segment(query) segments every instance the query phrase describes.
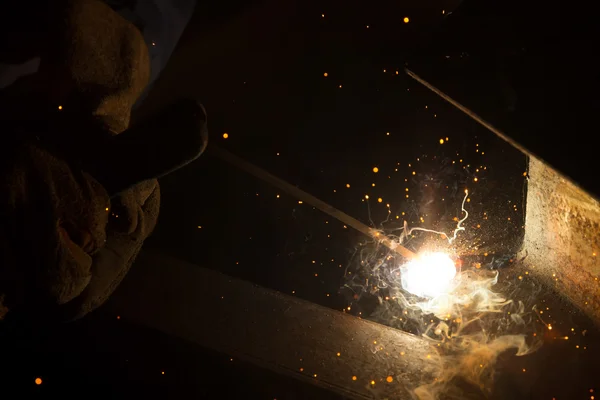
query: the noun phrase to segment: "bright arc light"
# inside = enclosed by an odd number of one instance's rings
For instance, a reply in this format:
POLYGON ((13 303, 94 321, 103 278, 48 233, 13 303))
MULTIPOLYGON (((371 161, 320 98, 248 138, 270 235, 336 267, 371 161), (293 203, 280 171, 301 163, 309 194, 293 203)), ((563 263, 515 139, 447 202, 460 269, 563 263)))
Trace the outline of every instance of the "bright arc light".
POLYGON ((456 268, 453 261, 447 254, 439 252, 421 254, 401 267, 401 282, 404 290, 421 297, 432 298, 449 293, 452 289, 453 280, 456 275, 456 268))

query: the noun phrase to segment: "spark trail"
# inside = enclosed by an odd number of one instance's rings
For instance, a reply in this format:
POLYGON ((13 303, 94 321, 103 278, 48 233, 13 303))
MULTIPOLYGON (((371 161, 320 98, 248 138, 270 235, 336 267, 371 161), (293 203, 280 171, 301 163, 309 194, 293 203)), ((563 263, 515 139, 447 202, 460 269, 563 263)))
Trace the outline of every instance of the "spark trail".
POLYGON ((464 215, 462 219, 458 221, 457 226, 454 231, 451 237, 444 232, 423 228, 418 227, 408 228, 408 225, 406 221, 404 221, 404 225, 403 232, 400 236, 399 241, 401 243, 410 236, 413 231, 421 231, 425 232, 434 233, 443 236, 447 239, 449 244, 452 244, 454 240, 456 240, 458 232, 466 230, 462 225, 462 224, 469 216, 468 212, 465 208, 465 203, 468 197, 468 191, 469 190, 465 189, 465 195, 462 202, 461 210, 464 215))

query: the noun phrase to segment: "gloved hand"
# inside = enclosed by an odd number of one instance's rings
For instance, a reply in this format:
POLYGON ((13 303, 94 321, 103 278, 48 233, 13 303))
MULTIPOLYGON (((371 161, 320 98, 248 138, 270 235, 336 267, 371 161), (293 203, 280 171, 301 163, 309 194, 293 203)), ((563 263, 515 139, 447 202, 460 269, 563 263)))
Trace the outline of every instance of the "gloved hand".
POLYGON ((131 108, 147 83, 149 75, 148 49, 136 27, 121 17, 100 0, 59 0, 51 3, 53 20, 48 21, 50 41, 25 54, 40 54, 41 62, 38 74, 22 78, 0 94, 0 115, 16 120, 15 143, 0 149, 11 157, 0 157, 0 175, 5 174, 7 178, 1 180, 0 215, 0 240, 6 239, 7 245, 2 247, 0 266, 0 319, 12 310, 30 310, 32 317, 58 320, 78 318, 102 304, 120 283, 157 221, 160 199, 159 186, 155 178, 173 170, 196 158, 205 146, 205 117, 201 106, 188 102, 193 118, 176 120, 170 128, 167 119, 123 132, 128 128, 131 108), (174 140, 169 128, 182 132, 182 141, 174 140), (19 158, 19 164, 10 164, 13 157, 19 158))
POLYGON ((157 222, 160 199, 159 183, 155 180, 148 180, 133 187, 123 192, 113 200, 109 215, 108 232, 106 244, 93 258, 91 273, 92 278, 82 294, 70 302, 61 306, 61 320, 72 320, 83 316, 103 304, 118 286, 129 270, 144 241, 152 232, 157 222))

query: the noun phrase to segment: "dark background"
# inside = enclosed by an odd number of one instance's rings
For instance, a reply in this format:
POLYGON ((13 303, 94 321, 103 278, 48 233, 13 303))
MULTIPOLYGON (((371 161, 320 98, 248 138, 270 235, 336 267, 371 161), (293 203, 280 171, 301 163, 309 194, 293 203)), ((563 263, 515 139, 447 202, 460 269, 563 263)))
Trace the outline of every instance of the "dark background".
MULTIPOLYGON (((211 141, 316 196, 369 225, 394 230, 405 218, 410 225, 450 231, 454 228, 465 188, 470 190, 469 217, 457 243, 458 254, 500 269, 519 247, 522 235, 526 158, 402 73, 406 65, 515 136, 533 151, 547 157, 593 191, 595 181, 582 171, 590 172, 594 147, 585 134, 594 127, 575 120, 574 115, 592 117, 588 109, 596 102, 589 84, 580 92, 580 81, 590 82, 597 73, 590 62, 581 62, 582 56, 593 57, 586 11, 573 4, 530 2, 526 8, 518 2, 466 2, 440 0, 431 2, 354 1, 296 2, 259 1, 200 4, 175 54, 136 118, 143 119, 178 97, 191 96, 203 102, 208 112, 211 141)), ((146 245, 182 259, 341 311, 353 301, 340 291, 346 267, 356 268, 355 250, 367 239, 331 218, 218 159, 208 152, 193 164, 161 180, 163 200, 159 224, 146 245)), ((16 344, 7 343, 18 362, 6 369, 3 380, 46 397, 55 392, 84 395, 223 398, 331 398, 330 394, 203 350, 99 312, 49 335, 33 333, 16 344), (44 378, 41 386, 33 384, 36 376, 44 378)), ((351 311, 365 317, 370 310, 359 305, 351 311)), ((575 387, 582 397, 589 388, 575 387)))

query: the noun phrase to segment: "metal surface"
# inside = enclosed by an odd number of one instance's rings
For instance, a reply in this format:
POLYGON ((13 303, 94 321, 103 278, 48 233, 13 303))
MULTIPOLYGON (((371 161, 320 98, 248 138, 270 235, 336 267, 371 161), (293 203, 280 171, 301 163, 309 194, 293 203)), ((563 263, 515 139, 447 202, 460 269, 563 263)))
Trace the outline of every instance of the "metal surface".
POLYGON ((525 236, 521 256, 526 267, 548 284, 555 287, 566 298, 600 324, 600 203, 560 174, 536 158, 530 157, 525 236))
POLYGON ((133 269, 106 306, 124 319, 150 327, 274 371, 326 388, 353 399, 377 398, 409 399, 411 389, 422 383, 430 382, 435 360, 435 349, 418 337, 364 320, 203 268, 154 253, 141 253, 133 269))

